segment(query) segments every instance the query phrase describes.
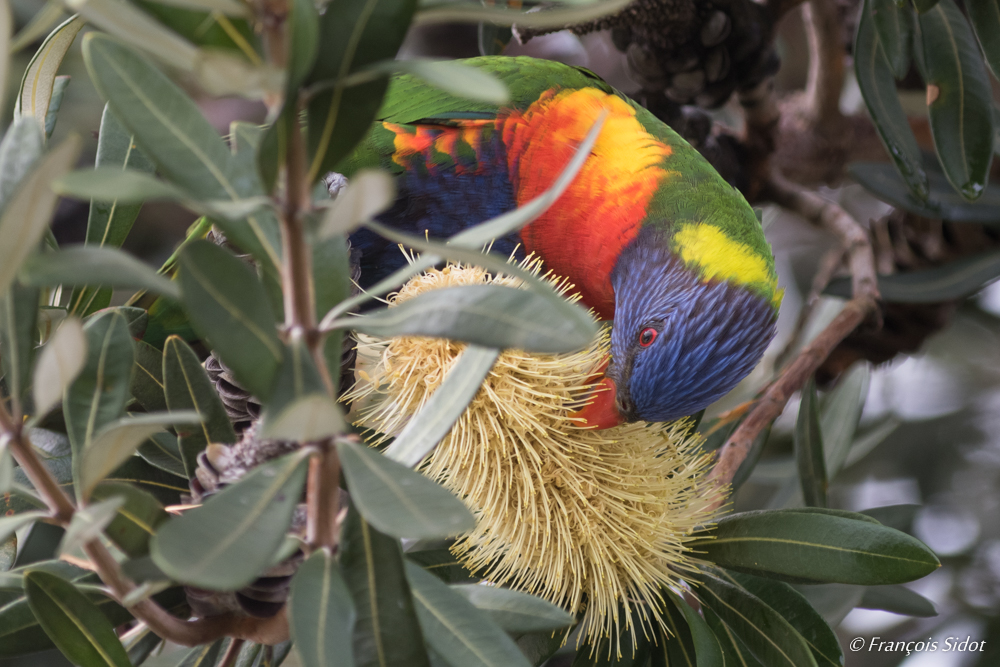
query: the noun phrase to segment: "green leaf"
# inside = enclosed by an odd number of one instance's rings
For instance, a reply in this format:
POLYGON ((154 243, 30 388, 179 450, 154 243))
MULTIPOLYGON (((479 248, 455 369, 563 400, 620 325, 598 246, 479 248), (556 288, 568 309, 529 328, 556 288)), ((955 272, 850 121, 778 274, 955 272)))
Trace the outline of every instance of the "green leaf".
POLYGON ((44 511, 30 511, 10 516, 0 517, 0 540, 5 540, 16 531, 34 521, 41 519, 48 518, 50 512, 44 511))
POLYGON ((131 630, 122 637, 122 642, 127 652, 130 662, 134 665, 142 665, 157 647, 163 643, 163 640, 149 629, 148 626, 142 625, 131 630))
MULTIPOLYGON (((134 138, 115 117, 107 104, 102 114, 95 167, 152 173, 155 168, 151 161, 135 146, 134 138)), ((141 203, 129 204, 115 200, 107 201, 94 201, 90 205, 86 238, 87 245, 121 247, 130 231, 141 208, 141 203)), ((107 306, 111 298, 111 289, 83 288, 74 290, 70 303, 70 312, 83 316, 107 306)))
POLYGON ((917 617, 931 617, 939 615, 934 605, 931 601, 919 594, 901 585, 868 587, 857 606, 861 608, 882 610, 894 613, 917 617))
POLYGON ((355 604, 357 615, 353 638, 353 650, 356 667, 382 667, 386 665, 406 665, 412 667, 430 667, 408 583, 405 576, 399 540, 379 532, 365 521, 352 504, 349 508, 342 532, 340 564, 355 604))
POLYGON ((441 548, 436 548, 412 550, 407 553, 407 558, 418 564, 426 571, 436 576, 443 581, 450 584, 477 583, 482 579, 476 576, 462 564, 460 560, 447 548, 442 546, 441 548))
POLYGON ((982 138, 993 136, 992 98, 989 80, 973 34, 964 16, 953 0, 942 0, 934 8, 919 16, 919 21, 928 89, 930 123, 936 149, 945 173, 954 188, 970 201, 978 198, 986 188, 993 154, 991 142, 982 138))
POLYGON ((833 479, 843 467, 854 439, 868 392, 870 369, 866 363, 860 363, 848 371, 838 382, 837 386, 827 397, 821 410, 820 423, 825 453, 825 463, 828 479, 833 479))
POLYGON ((82 245, 37 254, 25 261, 19 278, 26 285, 51 287, 60 285, 73 286, 88 285, 127 289, 140 289, 177 299, 180 295, 180 289, 176 283, 159 274, 152 268, 122 251, 111 247, 97 247, 82 245))
POLYGON ((44 123, 44 132, 46 140, 50 140, 54 131, 58 115, 66 89, 71 80, 70 75, 61 75, 54 78, 52 94, 44 123))
POLYGON ((355 667, 351 643, 356 617, 353 601, 337 562, 326 549, 318 549, 302 564, 292 580, 289 607, 289 623, 293 640, 304 667, 355 667))
POLYGON ((231 370, 238 381, 256 397, 265 400, 269 397, 273 382, 283 358, 283 349, 275 329, 275 318, 260 280, 246 264, 222 248, 210 242, 198 240, 188 245, 179 253, 180 277, 184 304, 194 327, 210 343, 213 350, 231 370))
POLYGON ((31 366, 38 340, 37 318, 39 307, 39 291, 15 283, 10 286, 6 295, 0 294, 0 367, 12 404, 11 410, 15 418, 20 418, 22 412, 21 401, 32 382, 31 366))
POLYGON ((163 432, 154 435, 139 446, 137 453, 140 457, 151 465, 172 474, 185 480, 189 480, 183 461, 176 436, 169 433, 163 432))
POLYGON ((17 98, 15 102, 14 117, 34 117, 40 130, 44 129, 57 72, 65 56, 84 24, 84 19, 74 15, 56 27, 46 38, 25 69, 17 98))
POLYGON ((878 198, 897 207, 924 217, 959 222, 982 224, 992 227, 1000 226, 1000 189, 989 189, 976 202, 968 202, 951 187, 943 173, 928 166, 929 195, 926 202, 920 202, 912 196, 894 168, 882 163, 855 163, 848 166, 848 171, 853 179, 878 198))
POLYGON ((308 178, 311 183, 336 166, 367 133, 380 105, 387 86, 386 78, 347 88, 345 77, 377 61, 394 58, 405 36, 416 6, 416 0, 350 0, 329 8, 320 18, 319 49, 315 64, 307 83, 335 81, 334 87, 312 95, 307 108, 310 163, 308 178))
POLYGON ((817 663, 806 641, 784 617, 746 589, 705 571, 698 594, 703 604, 719 616, 760 662, 770 667, 816 667, 817 663))
POLYGON ((373 218, 390 207, 395 200, 396 194, 395 180, 385 171, 365 169, 358 172, 353 176, 324 215, 317 231, 318 238, 326 239, 336 235, 350 234, 362 223, 373 218))
MULTIPOLYGON (((883 144, 905 183, 902 195, 919 203, 928 197, 928 180, 921 163, 920 150, 899 99, 893 75, 879 42, 878 23, 873 20, 867 6, 861 13, 854 48, 855 75, 861 92, 883 144)), ((879 5, 879 10, 885 12, 881 5, 893 6, 893 0, 868 0, 879 5)), ((904 51, 909 54, 910 45, 907 41, 904 51)), ((899 10, 891 10, 897 12, 896 19, 900 19, 899 10)))
POLYGON ((225 640, 221 639, 211 644, 206 644, 189 649, 180 649, 154 658, 143 663, 144 667, 213 667, 219 659, 225 640))
MULTIPOLYGON (((881 297, 884 301, 894 303, 937 303, 960 299, 975 293, 1000 276, 1000 252, 992 251, 969 257, 964 257, 933 268, 897 274, 878 276, 878 285, 881 297)), ((825 293, 837 296, 850 297, 850 282, 837 279, 830 284, 825 293)))
POLYGON ((911 533, 914 517, 922 506, 915 504, 898 504, 871 508, 863 511, 862 514, 874 519, 880 523, 905 533, 911 533))
POLYGON ((463 413, 481 386, 499 355, 499 350, 470 345, 460 355, 451 367, 440 386, 417 414, 413 416, 401 432, 384 452, 386 457, 413 468, 436 447, 463 413))
MULTIPOLYGON (((0 541, 0 575, 5 572, 11 569, 14 563, 17 553, 17 548, 18 544, 16 534, 8 536, 5 540, 0 541)), ((0 584, 2 584, 2 578, 0 578, 0 584)))
POLYGON ((461 594, 478 609, 487 613, 498 626, 510 633, 522 633, 542 631, 550 631, 569 627, 575 623, 574 617, 561 608, 547 601, 535 596, 505 588, 478 584, 451 585, 452 590, 461 594))
POLYGON ((916 539, 888 527, 825 513, 774 510, 738 513, 721 519, 714 528, 700 533, 709 539, 698 539, 690 544, 692 549, 703 551, 705 559, 724 567, 740 571, 815 582, 833 582, 864 585, 874 585, 903 583, 925 576, 939 567, 939 561, 927 547, 916 539))
POLYGON ((409 60, 388 60, 368 68, 357 76, 362 77, 379 73, 387 73, 403 72, 419 77, 429 84, 451 94, 468 99, 501 105, 506 104, 509 100, 509 91, 504 83, 491 74, 483 70, 453 61, 430 60, 417 58, 409 60))
POLYGON ((919 13, 924 13, 935 7, 938 3, 939 0, 913 0, 914 6, 919 13))
POLYGON ((78 481, 83 453, 91 448, 98 430, 120 416, 128 398, 129 381, 133 363, 133 343, 124 317, 120 313, 111 312, 97 316, 83 327, 87 342, 87 364, 66 391, 63 400, 63 410, 68 434, 74 457, 74 479, 78 481))
POLYGON ((872 0, 869 9, 872 16, 879 43, 896 79, 901 81, 909 71, 910 63, 910 51, 912 39, 912 19, 909 4, 897 5, 896 0, 872 0))
MULTIPOLYGON (((737 469, 730 486, 733 491, 741 487, 750 477, 759 462, 764 449, 771 435, 771 427, 769 426, 761 431, 754 440, 746 457, 737 469)), ((721 447, 740 422, 733 422, 733 429, 720 429, 712 435, 725 435, 713 449, 721 447)), ((706 440, 706 451, 713 451, 707 449, 708 442, 706 440)))
POLYGON ((0 210, 6 207, 21 182, 44 152, 44 136, 36 120, 30 116, 13 120, 0 142, 0 210))
POLYGON ((395 306, 375 311, 368 315, 335 321, 330 326, 350 329, 380 337, 411 335, 447 338, 493 348, 512 348, 544 353, 565 353, 583 348, 592 341, 597 331, 597 325, 589 315, 570 319, 563 313, 554 313, 549 299, 530 291, 496 285, 472 285, 437 289, 420 295, 395 306))
POLYGON ((130 384, 129 392, 143 408, 147 412, 165 412, 168 408, 164 391, 164 383, 162 375, 162 353, 158 349, 138 339, 135 343, 135 363, 130 384))
POLYGON ((727 666, 733 665, 737 667, 764 667, 727 624, 723 622, 711 609, 704 607, 702 612, 707 623, 715 635, 727 666))
POLYGON ((514 25, 533 28, 563 28, 567 25, 586 23, 617 13, 629 4, 629 0, 602 0, 589 3, 579 3, 578 6, 538 11, 521 12, 469 3, 459 2, 441 3, 418 12, 414 18, 414 24, 419 25, 423 24, 464 22, 475 23, 481 22, 504 26, 514 25))
POLYGON ((103 501, 79 507, 73 515, 59 548, 59 553, 63 555, 68 554, 86 543, 99 537, 105 528, 113 519, 124 502, 124 498, 112 497, 103 501))
MULTIPOLYGON (((350 260, 346 237, 337 235, 312 243, 312 267, 317 321, 321 319, 326 312, 351 295, 352 289, 350 260)), ((332 385, 339 390, 342 357, 343 353, 343 337, 348 334, 341 332, 332 332, 325 337, 323 344, 323 354, 332 385)))
POLYGON ((65 655, 76 664, 85 667, 105 666, 110 667, 131 667, 126 652, 115 634, 113 626, 97 607, 72 584, 55 575, 40 571, 28 571, 24 576, 24 585, 30 607, 46 633, 65 655))
POLYGON ((987 62, 995 77, 1000 78, 1000 2, 996 0, 978 0, 967 4, 966 9, 969 18, 987 62))
POLYGON ((342 433, 346 427, 340 408, 327 393, 312 356, 302 340, 297 338, 284 348, 284 359, 263 416, 263 436, 270 438, 305 442, 321 440, 342 433))
MULTIPOLYGON (((104 35, 90 33, 84 40, 84 57, 98 92, 107 100, 115 115, 130 132, 164 177, 199 201, 227 200, 236 201, 265 194, 253 164, 236 158, 189 97, 143 57, 104 35)), ((272 216, 252 215, 245 222, 225 225, 226 237, 254 256, 263 266, 276 267, 280 264, 280 243, 276 221, 272 216)))
POLYGON ((14 54, 35 43, 46 36, 50 31, 64 16, 62 2, 48 2, 36 13, 31 18, 13 37, 10 44, 10 52, 14 54))
POLYGON ((237 438, 224 406, 215 388, 193 350, 180 338, 172 336, 165 342, 162 360, 162 370, 167 405, 171 411, 195 411, 202 420, 191 427, 177 429, 179 449, 187 476, 193 479, 197 465, 197 455, 212 443, 235 443, 237 438))
POLYGON ((476 523, 473 516, 461 501, 446 489, 420 474, 362 445, 342 439, 337 446, 351 498, 367 521, 379 530, 395 537, 423 538, 456 535, 472 529, 476 523))
POLYGON ((119 548, 131 558, 139 558, 147 555, 149 551, 149 541, 159 525, 167 519, 168 515, 164 510, 162 504, 152 495, 129 484, 117 482, 102 482, 92 491, 91 498, 101 500, 108 498, 120 498, 125 501, 115 516, 105 529, 105 535, 119 548))
POLYGON ((818 403, 814 378, 810 379, 802 390, 802 397, 794 432, 794 447, 801 487, 805 504, 811 507, 825 507, 826 503, 827 484, 822 436, 820 429, 818 403))
POLYGON ((531 667, 512 640, 481 611, 477 609, 459 594, 453 591, 445 584, 413 563, 406 562, 405 568, 415 602, 417 614, 426 640, 431 647, 451 664, 466 667, 490 666, 503 667, 531 667))
MULTIPOLYGON (((586 643, 579 646, 571 667, 644 667, 650 663, 651 644, 649 635, 644 632, 633 635, 632 630, 623 628, 619 635, 613 638, 602 637, 593 643, 586 643)), ((688 667, 681 657, 671 655, 677 659, 670 662, 669 667, 688 667)), ((676 628, 677 632, 683 633, 686 628, 676 628)), ((624 613, 623 607, 619 606, 618 614, 624 613)), ((656 656, 653 656, 652 664, 656 665, 656 656)), ((670 623, 671 619, 665 617, 666 623, 670 623)))
POLYGON ((261 62, 255 47, 257 40, 252 29, 246 20, 230 18, 222 14, 199 11, 148 0, 137 0, 136 4, 153 16, 159 21, 195 44, 240 52, 251 62, 261 62))
POLYGON ((682 614, 690 632, 696 656, 695 666, 700 667, 722 667, 725 663, 719 643, 711 629, 703 618, 683 600, 673 594, 668 594, 669 599, 682 614))
MULTIPOLYGON (((289 50, 285 89, 286 99, 292 101, 292 107, 296 103, 299 88, 308 76, 314 65, 318 51, 319 29, 320 19, 312 0, 294 0, 290 4, 290 14, 288 18, 288 38, 289 50)), ((337 11, 337 7, 331 8, 327 7, 327 11, 337 11)), ((241 4, 236 0, 232 0, 236 5, 241 4)))
POLYGON ((46 231, 54 211, 57 198, 50 186, 51 182, 68 171, 75 161, 79 151, 80 141, 78 137, 71 136, 41 158, 29 175, 25 177, 0 217, 0 236, 4 241, 0 246, 0 294, 6 292, 24 261, 38 245, 46 231))
POLYGON ((94 487, 107 476, 132 456, 140 444, 156 433, 173 424, 198 424, 201 420, 200 415, 195 411, 144 414, 140 416, 128 417, 112 422, 100 430, 89 445, 83 448, 77 487, 77 493, 82 498, 87 498, 94 487))
POLYGON ((744 574, 726 573, 725 578, 732 584, 742 588, 760 599, 789 622, 802 637, 812 652, 817 664, 821 666, 840 667, 845 660, 836 634, 823 618, 798 591, 785 583, 744 574))
POLYGON ((282 544, 305 484, 307 452, 300 451, 268 462, 254 469, 237 483, 212 496, 204 505, 165 522, 152 539, 151 554, 155 563, 173 579, 183 583, 214 590, 235 590, 253 581, 270 562, 272 556, 282 544))

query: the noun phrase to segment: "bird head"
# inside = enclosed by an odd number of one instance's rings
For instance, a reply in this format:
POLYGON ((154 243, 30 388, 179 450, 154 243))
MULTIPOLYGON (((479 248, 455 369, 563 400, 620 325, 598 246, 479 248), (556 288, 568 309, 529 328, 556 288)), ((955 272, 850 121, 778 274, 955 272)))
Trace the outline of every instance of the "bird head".
POLYGON ((661 232, 645 230, 623 250, 611 276, 616 299, 611 338, 612 359, 589 404, 575 415, 600 429, 631 421, 663 422, 694 414, 726 394, 755 367, 775 334, 776 312, 770 301, 738 284, 723 280, 705 280, 671 251, 661 232))

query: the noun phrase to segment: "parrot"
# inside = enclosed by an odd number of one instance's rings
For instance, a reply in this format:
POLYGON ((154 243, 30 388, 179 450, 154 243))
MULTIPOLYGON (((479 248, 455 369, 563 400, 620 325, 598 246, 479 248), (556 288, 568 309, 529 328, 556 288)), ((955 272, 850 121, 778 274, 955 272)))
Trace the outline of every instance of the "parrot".
MULTIPOLYGON (((339 169, 349 178, 362 169, 388 169, 397 183, 396 201, 376 218, 380 223, 415 235, 445 238, 527 203, 554 183, 602 112, 607 114, 594 147, 569 187, 550 208, 522 229, 494 242, 489 252, 521 258, 530 253, 542 260, 545 269, 573 283, 582 303, 611 325, 611 357, 588 403, 574 414, 586 425, 600 430, 631 421, 664 422, 695 414, 727 393, 754 369, 774 336, 783 290, 779 289, 773 256, 757 215, 739 191, 726 182, 698 152, 648 110, 617 91, 587 69, 529 57, 486 56, 458 61, 493 75, 509 88, 509 101, 501 104, 465 99, 405 73, 393 77, 371 128, 339 169)), ((349 237, 360 258, 362 288, 369 287, 407 261, 397 246, 363 227, 349 237)))

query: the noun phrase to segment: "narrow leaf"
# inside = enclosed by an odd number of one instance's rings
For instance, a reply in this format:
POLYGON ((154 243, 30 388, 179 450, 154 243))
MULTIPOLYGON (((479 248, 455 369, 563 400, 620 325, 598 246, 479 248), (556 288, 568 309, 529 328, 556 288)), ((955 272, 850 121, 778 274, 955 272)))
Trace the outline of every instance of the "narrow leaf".
POLYGON ((738 513, 724 518, 704 535, 712 538, 693 541, 690 548, 704 551, 704 558, 721 566, 740 571, 808 581, 872 585, 903 583, 925 576, 940 566, 937 558, 926 546, 914 538, 888 527, 825 513, 774 510, 738 513))
POLYGON ((164 383, 162 375, 162 351, 138 339, 135 343, 135 362, 129 388, 130 395, 143 407, 146 412, 165 412, 168 408, 164 392, 164 383))
POLYGON ((630 0, 602 0, 602 1, 571 7, 529 12, 521 12, 463 2, 444 3, 419 11, 414 18, 414 24, 469 22, 473 23, 482 22, 507 26, 515 25, 530 28, 564 27, 570 25, 590 22, 618 12, 628 5, 630 0))
POLYGON ((855 436, 867 395, 870 375, 870 367, 862 362, 850 370, 840 379, 836 387, 829 395, 821 412, 820 423, 825 453, 825 463, 828 479, 832 479, 843 467, 855 436))
POLYGON ((984 54, 986 61, 993 73, 994 77, 1000 78, 1000 2, 996 0, 975 0, 966 4, 968 16, 984 54))
POLYGON ((487 613, 494 622, 505 631, 511 633, 520 633, 555 630, 569 627, 575 623, 574 617, 559 607, 547 601, 529 594, 501 587, 476 584, 451 585, 452 590, 458 592, 478 609, 487 613))
POLYGON ((450 430, 479 390, 482 383, 489 373, 499 355, 499 350, 471 345, 464 350, 448 372, 440 386, 417 414, 412 417, 403 430, 386 449, 385 456, 413 468, 434 449, 450 430))
POLYGON ((530 667, 528 662, 512 640, 481 611, 477 609, 461 596, 435 577, 414 564, 405 563, 406 572, 416 604, 417 614, 427 642, 451 664, 467 667, 491 666, 502 667, 530 667))
POLYGON ((154 435, 139 446, 137 452, 139 456, 151 465, 172 474, 185 480, 189 479, 183 462, 176 436, 169 433, 163 432, 154 435))
POLYGON ((198 49, 192 44, 154 19, 133 4, 117 0, 66 0, 67 6, 78 13, 85 19, 118 39, 150 54, 172 67, 187 72, 193 71, 199 63, 200 57, 198 49))
POLYGON ((15 119, 8 128, 0 142, 0 211, 7 206, 21 182, 44 152, 44 137, 42 129, 33 117, 28 116, 15 119))
POLYGON ((938 156, 945 173, 954 188, 970 201, 978 198, 985 190, 993 154, 991 142, 982 138, 994 136, 991 89, 985 67, 973 34, 963 14, 953 0, 941 0, 934 8, 919 16, 924 58, 927 70, 926 78, 931 129, 938 156))
MULTIPOLYGON (((871 115, 881 140, 905 184, 905 196, 911 196, 918 202, 925 200, 928 195, 927 176, 922 167, 920 150, 899 99, 892 73, 880 44, 875 22, 868 11, 868 3, 861 13, 854 48, 855 75, 867 108, 871 115)), ((892 5, 894 0, 868 0, 874 2, 892 5)), ((906 43, 907 54, 910 46, 906 43)))
POLYGON ((207 241, 194 241, 179 253, 180 275, 184 305, 196 330, 209 341, 213 350, 232 371, 238 381, 256 397, 266 401, 283 356, 283 350, 276 333, 274 315, 260 280, 246 264, 225 250, 207 241))
POLYGON ((867 587, 861 599, 857 606, 861 608, 882 610, 894 613, 917 617, 931 617, 939 615, 934 605, 931 601, 919 594, 901 585, 867 587))
POLYGON ((172 411, 194 411, 200 418, 200 422, 177 430, 179 448, 185 470, 189 478, 193 478, 197 467, 197 455, 212 443, 235 443, 237 438, 225 408, 215 388, 193 350, 180 338, 173 336, 168 338, 164 346, 162 368, 167 406, 172 411))
POLYGON ((805 504, 811 507, 825 507, 826 503, 827 482, 822 435, 820 429, 818 403, 814 379, 810 379, 802 390, 802 399, 794 432, 794 444, 799 476, 805 504))
POLYGON ((32 382, 31 366, 38 340, 38 328, 37 324, 40 295, 38 290, 15 283, 10 286, 6 295, 0 294, 0 367, 11 402, 11 410, 15 418, 20 418, 22 414, 22 400, 32 382))
POLYGON ((498 285, 471 285, 433 290, 397 305, 363 316, 335 321, 331 326, 351 329, 381 337, 408 335, 442 337, 494 348, 512 348, 545 353, 561 353, 575 351, 589 344, 597 333, 597 324, 581 310, 581 317, 570 318, 564 313, 553 313, 550 300, 533 292, 498 285))
POLYGON ((390 207, 395 200, 396 192, 395 182, 387 172, 376 170, 362 170, 353 176, 345 189, 339 193, 334 203, 324 215, 317 233, 320 240, 339 234, 349 234, 362 223, 373 218, 390 207))
POLYGON ((14 111, 15 118, 26 117, 34 117, 40 130, 44 128, 57 72, 65 56, 84 24, 84 20, 74 15, 55 28, 44 41, 29 63, 23 75, 14 111))
POLYGON ((49 514, 47 511, 30 511, 8 516, 0 517, 0 541, 6 540, 11 535, 24 526, 39 519, 48 518, 49 514))
POLYGON ((475 524, 474 518, 462 502, 449 491, 422 475, 362 445, 343 440, 337 443, 344 474, 352 499, 365 519, 379 530, 395 537, 423 538, 456 535, 472 529, 475 524))
POLYGON ((96 606, 72 584, 55 575, 40 571, 28 571, 24 577, 25 592, 31 608, 45 632, 66 656, 76 664, 86 667, 104 666, 109 667, 131 667, 126 653, 115 633, 112 625, 96 606))
POLYGON ((99 536, 107 525, 111 522, 124 502, 124 499, 115 497, 99 502, 87 505, 76 510, 59 547, 59 554, 67 554, 99 536))
POLYGON ((910 51, 912 39, 912 18, 909 4, 897 5, 896 0, 870 0, 870 9, 880 45, 896 79, 901 80, 906 76, 910 65, 910 51))
POLYGON ((505 84, 485 70, 451 61, 438 61, 418 58, 409 60, 396 60, 386 61, 372 68, 368 68, 363 74, 376 70, 388 72, 402 72, 414 75, 422 79, 427 83, 448 93, 468 99, 501 105, 509 102, 509 92, 505 84))
POLYGON ((256 468, 238 482, 212 497, 205 505, 188 511, 162 525, 151 542, 151 554, 155 563, 172 578, 183 583, 216 590, 235 590, 254 580, 267 565, 284 540, 294 512, 301 499, 307 469, 305 452, 297 452, 268 462, 256 468))
POLYGON ((182 412, 156 413, 126 418, 110 423, 95 436, 91 444, 83 449, 78 486, 78 493, 85 499, 98 483, 132 456, 140 444, 154 434, 173 424, 197 424, 201 418, 196 411, 182 412))
POLYGON ((176 299, 180 297, 180 289, 176 283, 159 274, 152 268, 122 251, 111 247, 94 247, 83 245, 64 248, 55 251, 37 254, 27 260, 20 273, 20 279, 24 284, 36 286, 75 286, 86 285, 116 288, 144 290, 176 299))
POLYGON ((354 605, 338 563, 326 549, 318 549, 302 564, 292 580, 289 608, 289 623, 293 640, 304 667, 355 667, 351 643, 356 616, 354 605))
POLYGON ((363 519, 351 504, 344 525, 341 540, 340 564, 358 614, 353 637, 353 650, 356 667, 382 667, 386 665, 406 665, 410 667, 429 667, 427 655, 409 587, 405 574, 399 540, 379 532, 363 519))
POLYGON ((41 158, 31 172, 24 180, 11 200, 4 208, 0 221, 0 236, 4 241, 0 246, 0 293, 5 292, 13 280, 25 259, 37 246, 49 225, 57 198, 51 188, 51 182, 68 171, 75 161, 79 151, 80 139, 73 135, 41 158))
POLYGON ((764 667, 727 624, 720 619, 711 609, 703 606, 703 612, 706 622, 715 634, 727 666, 732 665, 739 667, 764 667))
POLYGON ((670 600, 682 614, 690 631, 696 657, 696 667, 722 667, 725 663, 719 643, 711 629, 702 617, 684 601, 675 595, 669 594, 670 600))
POLYGON ((284 358, 263 416, 263 432, 266 437, 304 442, 320 440, 344 432, 345 425, 340 408, 326 392, 324 384, 311 353, 301 339, 296 339, 284 348, 284 358))
POLYGON ((137 488, 131 484, 116 482, 102 482, 92 492, 91 497, 96 500, 102 500, 110 498, 119 498, 125 501, 104 531, 106 536, 119 548, 131 558, 135 559, 146 556, 149 551, 149 541, 159 525, 170 516, 164 511, 162 504, 150 494, 137 488))

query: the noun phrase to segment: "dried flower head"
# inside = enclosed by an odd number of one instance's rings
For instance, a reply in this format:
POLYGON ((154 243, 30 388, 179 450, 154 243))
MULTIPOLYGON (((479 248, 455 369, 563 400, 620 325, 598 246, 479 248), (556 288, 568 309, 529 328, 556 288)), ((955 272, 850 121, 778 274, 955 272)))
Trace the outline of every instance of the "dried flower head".
MULTIPOLYGON (((678 586, 684 573, 693 571, 699 562, 686 546, 694 529, 712 520, 715 492, 706 475, 709 457, 701 452, 687 422, 655 425, 635 422, 599 432, 581 427, 569 414, 580 406, 610 351, 606 330, 589 348, 569 355, 531 354, 514 349, 503 352, 467 410, 420 469, 464 499, 477 517, 476 528, 452 546, 465 565, 489 581, 534 593, 575 613, 583 611, 581 640, 619 636, 621 629, 640 630, 663 624, 663 588, 678 586)), ((441 383, 465 344, 440 339, 401 337, 385 340, 359 337, 359 382, 350 398, 356 401, 356 423, 380 433, 376 441, 398 434, 441 383)), ((431 289, 482 283, 519 286, 519 279, 492 275, 481 268, 452 265, 414 277, 390 302, 391 306, 431 289)), ((572 285, 552 280, 565 295, 572 285)), ((538 271, 539 263, 527 261, 522 265, 538 271)))

